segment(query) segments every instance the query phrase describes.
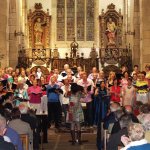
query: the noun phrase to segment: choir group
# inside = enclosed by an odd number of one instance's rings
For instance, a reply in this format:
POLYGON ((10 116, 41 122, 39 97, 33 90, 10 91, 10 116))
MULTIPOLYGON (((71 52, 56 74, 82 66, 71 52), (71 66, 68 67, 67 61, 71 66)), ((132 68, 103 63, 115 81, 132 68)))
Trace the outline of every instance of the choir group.
MULTIPOLYGON (((64 68, 61 72, 56 68, 52 69, 48 75, 45 75, 40 68, 34 70, 19 68, 14 69, 9 67, 0 70, 0 110, 1 118, 4 117, 7 122, 7 127, 17 131, 18 134, 28 134, 30 141, 30 149, 39 149, 40 133, 42 130, 43 134, 43 141, 47 143, 47 129, 54 124, 55 127, 58 131, 62 126, 69 127, 72 139, 72 145, 78 144, 82 144, 81 137, 81 133, 82 127, 86 128, 97 129, 97 146, 99 150, 104 146, 101 129, 108 130, 111 135, 107 144, 107 149, 114 150, 121 144, 114 142, 114 136, 128 126, 130 121, 143 124, 144 118, 141 114, 149 114, 150 110, 150 94, 149 90, 150 86, 150 65, 145 65, 145 71, 139 71, 138 65, 135 65, 132 72, 128 72, 128 68, 126 66, 122 66, 120 72, 109 71, 106 75, 103 70, 99 70, 94 66, 90 72, 90 73, 85 72, 81 66, 76 67, 75 69, 71 69, 68 64, 64 64, 64 68)), ((21 144, 16 143, 11 136, 8 136, 11 142, 20 150, 22 149, 21 144)), ((117 138, 121 141, 121 135, 127 135, 126 131, 117 138)), ((133 126, 129 127, 133 129, 133 126)), ((139 127, 142 131, 142 127, 139 127)))

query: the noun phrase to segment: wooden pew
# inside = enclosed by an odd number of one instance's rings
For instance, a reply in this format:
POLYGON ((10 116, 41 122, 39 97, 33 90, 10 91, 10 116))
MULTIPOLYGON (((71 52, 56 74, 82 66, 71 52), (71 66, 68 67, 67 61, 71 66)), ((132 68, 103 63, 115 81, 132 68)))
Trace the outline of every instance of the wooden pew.
POLYGON ((29 138, 28 134, 20 134, 20 136, 24 150, 29 150, 29 138))

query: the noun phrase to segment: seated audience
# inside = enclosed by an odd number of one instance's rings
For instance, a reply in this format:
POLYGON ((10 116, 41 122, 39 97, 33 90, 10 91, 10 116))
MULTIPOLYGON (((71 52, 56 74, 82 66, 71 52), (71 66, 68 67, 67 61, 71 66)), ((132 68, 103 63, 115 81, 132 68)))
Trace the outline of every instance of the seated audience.
POLYGON ((150 114, 145 114, 144 119, 143 117, 143 122, 142 123, 145 130, 145 138, 148 142, 149 144, 150 142, 150 114))
POLYGON ((143 104, 139 109, 140 113, 137 117, 140 123, 144 122, 143 121, 143 119, 145 115, 150 113, 150 105, 148 104, 143 104))
POLYGON ((129 137, 122 136, 121 140, 125 146, 125 147, 120 150, 149 150, 150 148, 150 144, 146 141, 148 140, 143 139, 145 138, 145 133, 144 129, 141 124, 135 123, 133 123, 129 125, 128 130, 128 135, 129 137))
POLYGON ((9 122, 8 126, 12 128, 18 132, 18 134, 28 134, 29 136, 30 146, 30 150, 34 149, 33 148, 32 143, 33 145, 33 133, 31 129, 29 124, 21 120, 21 114, 19 108, 15 107, 17 108, 13 108, 12 113, 12 120, 9 122))
POLYGON ((110 124, 114 124, 116 122, 115 113, 116 111, 120 110, 120 104, 116 102, 112 103, 110 105, 110 113, 105 117, 103 121, 104 121, 104 126, 103 124, 104 129, 108 129, 110 124))
POLYGON ((36 116, 37 115, 30 115, 28 106, 26 102, 21 102, 19 105, 19 109, 21 113, 21 120, 28 123, 30 126, 33 132, 33 147, 34 149, 38 149, 39 147, 39 135, 40 137, 38 127, 39 127, 38 120, 36 116))
POLYGON ((132 120, 132 122, 139 123, 139 122, 138 118, 134 115, 132 106, 130 105, 126 105, 125 107, 124 105, 123 111, 124 109, 124 113, 129 114, 131 116, 132 120))
POLYGON ((3 150, 15 150, 15 146, 11 143, 10 142, 6 142, 4 139, 4 135, 7 129, 6 128, 6 119, 0 115, 0 149, 3 150))
MULTIPOLYGON (((130 116, 132 121, 132 122, 139 123, 138 119, 137 118, 133 113, 133 110, 131 106, 129 105, 125 106, 123 109, 124 113, 130 116)), ((121 128, 120 126, 120 122, 118 121, 116 122, 115 122, 113 127, 112 130, 111 134, 117 133, 121 128)))
POLYGON ((18 150, 23 150, 22 143, 18 133, 13 129, 8 126, 8 124, 11 119, 11 110, 8 110, 8 108, 4 109, 6 108, 1 108, 2 111, 0 113, 3 117, 5 117, 7 124, 6 128, 7 128, 6 132, 5 133, 5 137, 6 135, 15 146, 17 149, 18 150))
POLYGON ((108 142, 107 146, 107 150, 118 150, 118 146, 122 146, 121 140, 121 136, 124 135, 128 136, 126 135, 128 135, 127 129, 128 125, 132 122, 131 116, 127 114, 124 114, 120 119, 119 123, 120 125, 120 130, 116 133, 111 135, 108 142))

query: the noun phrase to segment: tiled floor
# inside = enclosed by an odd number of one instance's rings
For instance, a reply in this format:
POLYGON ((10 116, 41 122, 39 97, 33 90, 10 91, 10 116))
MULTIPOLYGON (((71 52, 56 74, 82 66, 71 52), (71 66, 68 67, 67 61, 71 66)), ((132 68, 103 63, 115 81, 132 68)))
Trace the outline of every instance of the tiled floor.
POLYGON ((68 133, 55 133, 54 130, 49 130, 48 133, 48 144, 43 144, 43 150, 97 150, 96 145, 96 134, 90 133, 83 133, 82 136, 83 143, 84 144, 80 145, 77 144, 73 146, 70 144, 72 143, 68 141, 71 140, 70 134, 68 133))

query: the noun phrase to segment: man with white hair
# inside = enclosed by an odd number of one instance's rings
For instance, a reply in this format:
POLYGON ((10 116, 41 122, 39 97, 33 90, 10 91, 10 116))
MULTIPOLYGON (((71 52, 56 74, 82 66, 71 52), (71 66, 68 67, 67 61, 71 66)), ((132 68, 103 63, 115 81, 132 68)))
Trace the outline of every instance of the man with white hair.
POLYGON ((126 145, 125 147, 120 150, 150 150, 150 145, 147 141, 146 139, 145 141, 145 133, 144 129, 142 125, 138 123, 131 123, 128 128, 128 134, 129 138, 124 136, 121 137, 121 140, 124 145, 126 145))
MULTIPOLYGON (((64 66, 64 70, 59 74, 62 76, 63 79, 67 74, 67 70, 70 69, 69 64, 65 64, 64 66)), ((72 71, 72 73, 73 73, 73 72, 72 71)))
POLYGON ((6 128, 6 119, 0 115, 0 149, 3 150, 15 150, 15 146, 11 143, 5 141, 4 139, 4 135, 7 129, 6 128))

